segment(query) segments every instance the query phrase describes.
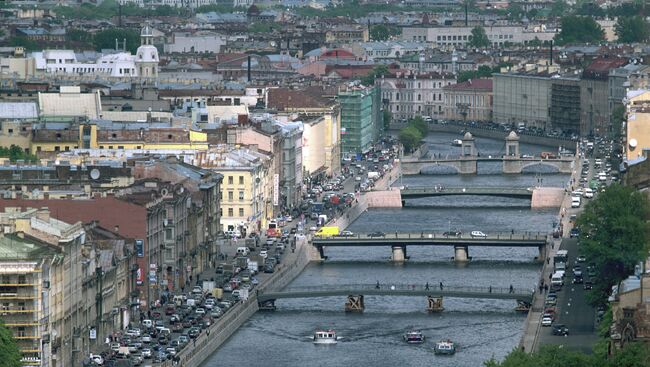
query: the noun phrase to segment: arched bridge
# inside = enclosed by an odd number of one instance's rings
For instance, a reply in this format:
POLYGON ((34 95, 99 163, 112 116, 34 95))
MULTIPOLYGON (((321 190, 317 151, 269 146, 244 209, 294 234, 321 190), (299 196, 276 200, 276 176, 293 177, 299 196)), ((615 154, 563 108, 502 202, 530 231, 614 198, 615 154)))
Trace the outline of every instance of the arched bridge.
POLYGON ((574 166, 574 157, 551 158, 547 159, 522 157, 516 156, 490 157, 466 156, 454 157, 450 157, 442 159, 428 158, 430 159, 402 159, 400 163, 403 175, 415 175, 420 174, 423 169, 427 167, 438 166, 448 166, 453 168, 460 174, 477 174, 477 162, 502 162, 502 173, 521 173, 523 169, 533 166, 540 165, 556 168, 560 173, 571 173, 574 166))
POLYGON ((344 309, 349 312, 362 312, 365 308, 364 297, 369 295, 380 296, 393 296, 426 297, 428 302, 427 310, 431 312, 439 312, 443 310, 442 302, 444 297, 516 300, 519 305, 519 310, 526 311, 532 302, 534 290, 524 289, 486 286, 480 287, 462 287, 446 286, 438 284, 422 284, 418 285, 402 284, 359 284, 355 285, 331 285, 289 288, 284 290, 260 293, 257 297, 260 309, 275 310, 275 303, 276 299, 297 298, 308 298, 342 296, 348 297, 344 309))
POLYGON ((519 188, 497 187, 471 187, 467 188, 455 187, 446 187, 442 188, 438 187, 405 187, 400 189, 402 200, 436 196, 463 195, 480 195, 502 197, 516 198, 531 199, 533 195, 533 188, 519 188))

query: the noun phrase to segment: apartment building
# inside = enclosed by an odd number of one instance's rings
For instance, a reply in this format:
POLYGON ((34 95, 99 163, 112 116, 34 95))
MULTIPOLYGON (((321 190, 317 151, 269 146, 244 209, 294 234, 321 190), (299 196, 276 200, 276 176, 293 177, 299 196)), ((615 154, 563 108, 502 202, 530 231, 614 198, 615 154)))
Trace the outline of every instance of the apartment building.
POLYGON ((344 156, 349 156, 368 151, 372 145, 378 138, 383 128, 383 115, 381 101, 381 91, 379 86, 348 86, 347 88, 339 91, 338 95, 341 111, 341 154, 344 156))
MULTIPOLYGON (((402 39, 406 41, 422 41, 432 43, 439 48, 450 47, 466 47, 471 38, 471 32, 474 26, 456 26, 452 27, 438 26, 433 27, 405 27, 402 31, 402 39)), ((551 29, 547 30, 545 26, 506 26, 496 25, 494 26, 485 26, 484 28, 488 38, 494 47, 504 46, 506 43, 515 44, 525 44, 534 40, 545 41, 552 41, 556 33, 556 29, 551 29)))
POLYGON ((403 121, 411 119, 417 116, 429 116, 435 119, 442 118, 444 114, 445 99, 443 89, 457 83, 454 74, 406 72, 408 73, 398 73, 393 76, 385 76, 378 83, 381 89, 381 95, 384 106, 391 114, 394 121, 403 121))
POLYGON ((551 79, 546 75, 520 73, 522 74, 508 73, 507 74, 499 73, 493 75, 493 117, 495 122, 500 123, 515 124, 523 123, 528 127, 533 127, 545 129, 550 129, 549 108, 551 79))
POLYGON ((492 79, 476 79, 446 86, 443 93, 444 99, 444 119, 449 120, 475 121, 484 122, 491 122, 493 113, 493 86, 492 79))

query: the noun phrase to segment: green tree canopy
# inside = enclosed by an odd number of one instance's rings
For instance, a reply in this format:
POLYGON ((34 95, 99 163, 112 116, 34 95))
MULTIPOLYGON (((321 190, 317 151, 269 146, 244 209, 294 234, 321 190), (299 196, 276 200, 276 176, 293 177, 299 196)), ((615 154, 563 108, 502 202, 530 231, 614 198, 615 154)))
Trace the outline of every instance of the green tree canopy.
POLYGON ((0 361, 2 361, 2 366, 7 367, 22 367, 21 354, 14 338, 10 330, 5 326, 1 319, 0 321, 0 361))
POLYGON ((555 36, 555 40, 558 45, 562 45, 574 43, 596 43, 604 40, 604 31, 600 26, 593 18, 585 16, 566 16, 561 19, 561 32, 555 36))
POLYGON ((560 17, 566 15, 569 10, 569 7, 567 3, 563 0, 555 0, 550 10, 549 15, 549 16, 554 17, 560 17))
POLYGON ((418 147, 423 137, 419 130, 414 126, 410 125, 400 130, 399 135, 399 139, 403 146, 406 152, 411 152, 418 147))
POLYGON ((19 36, 17 37, 13 37, 9 39, 9 42, 10 46, 15 47, 23 47, 28 51, 35 51, 41 49, 42 49, 37 41, 33 41, 25 37, 19 36))
POLYGON ((361 78, 361 82, 365 85, 369 86, 374 84, 375 79, 387 74, 388 74, 388 67, 385 65, 377 65, 373 67, 373 68, 367 75, 361 78))
POLYGON ((648 24, 642 16, 634 16, 630 17, 619 17, 615 26, 615 32, 618 38, 618 43, 628 43, 643 42, 647 41, 650 34, 648 24))
POLYGON ((470 38, 469 42, 469 46, 473 48, 480 48, 489 47, 491 44, 489 39, 487 36, 484 28, 480 26, 477 26, 472 29, 470 38))
POLYGON ((581 230, 581 251, 595 267, 596 277, 592 291, 588 293, 588 301, 593 305, 600 305, 605 304, 613 286, 634 272, 634 267, 648 255, 649 226, 647 222, 649 212, 648 201, 645 195, 637 192, 634 188, 613 184, 587 204, 577 223, 581 230))
POLYGON ((458 75, 457 82, 460 83, 464 82, 468 80, 473 79, 487 78, 491 77, 493 73, 498 72, 500 67, 498 66, 493 69, 486 65, 482 65, 475 71, 471 71, 467 70, 465 71, 461 71, 458 75))
POLYGON ((97 32, 94 37, 93 43, 97 51, 104 49, 113 49, 115 46, 115 40, 118 39, 120 47, 122 45, 123 39, 126 39, 126 49, 134 55, 140 44, 140 34, 137 30, 122 28, 113 28, 97 32))
POLYGON ((370 26, 370 36, 371 40, 376 41, 383 41, 388 40, 391 36, 395 36, 400 34, 400 28, 388 26, 382 24, 370 26))
POLYGON ((391 112, 387 109, 384 109, 383 112, 383 116, 384 130, 389 130, 391 121, 392 121, 392 116, 391 112))
POLYGON ((23 149, 16 145, 11 145, 9 148, 0 146, 0 157, 9 158, 11 162, 15 162, 18 160, 24 160, 30 162, 37 162, 37 157, 31 154, 24 151, 23 149))

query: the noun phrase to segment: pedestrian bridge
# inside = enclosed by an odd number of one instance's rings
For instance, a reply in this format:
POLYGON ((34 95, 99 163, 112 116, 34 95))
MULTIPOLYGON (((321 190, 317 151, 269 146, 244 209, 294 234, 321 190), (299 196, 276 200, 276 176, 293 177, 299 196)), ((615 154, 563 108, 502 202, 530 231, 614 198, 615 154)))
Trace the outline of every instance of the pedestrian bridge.
POLYGON ((369 234, 359 233, 352 236, 322 237, 314 237, 311 244, 318 249, 321 259, 325 259, 324 247, 365 247, 388 246, 392 247, 392 260, 398 262, 402 262, 409 258, 406 253, 406 246, 453 246, 455 253, 454 260, 461 262, 470 260, 468 246, 491 247, 537 247, 539 251, 538 260, 543 261, 546 257, 546 251, 548 234, 539 232, 533 233, 515 233, 511 232, 499 233, 490 233, 483 237, 477 237, 470 234, 463 234, 456 236, 445 235, 444 233, 429 231, 423 231, 419 233, 373 233, 369 234))
POLYGON ((400 188, 401 199, 403 200, 427 197, 456 195, 478 195, 502 197, 532 199, 534 188, 497 187, 470 187, 466 188, 462 187, 440 187, 436 186, 426 187, 422 186, 414 187, 406 187, 400 188))
POLYGON ((275 309, 275 299, 328 297, 345 296, 349 298, 346 304, 346 311, 362 312, 364 308, 363 296, 387 296, 428 297, 428 311, 442 311, 442 297, 516 300, 520 304, 531 304, 535 290, 504 287, 493 287, 489 286, 477 287, 465 287, 447 286, 439 284, 422 284, 418 285, 406 284, 357 284, 355 285, 329 285, 305 287, 293 287, 280 291, 271 291, 258 294, 257 298, 261 309, 275 309))

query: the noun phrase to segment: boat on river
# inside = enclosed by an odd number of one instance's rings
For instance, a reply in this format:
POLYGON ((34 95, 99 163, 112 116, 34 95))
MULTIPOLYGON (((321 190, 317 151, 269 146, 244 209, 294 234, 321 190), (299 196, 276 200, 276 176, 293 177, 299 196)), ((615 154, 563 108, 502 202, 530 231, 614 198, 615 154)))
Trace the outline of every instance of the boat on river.
POLYGON ((405 341, 410 344, 420 344, 424 342, 426 338, 422 333, 421 331, 417 330, 413 330, 406 332, 403 336, 404 341, 405 341))
POLYGON ((338 340, 338 338, 335 331, 330 329, 331 330, 317 330, 314 334, 313 339, 313 343, 316 344, 336 344, 338 340))
POLYGON ((454 139, 451 144, 453 146, 462 146, 462 140, 460 139, 454 139))
POLYGON ((434 349, 434 353, 438 355, 451 355, 455 354, 456 350, 456 346, 455 345, 451 340, 447 339, 436 343, 434 349))

